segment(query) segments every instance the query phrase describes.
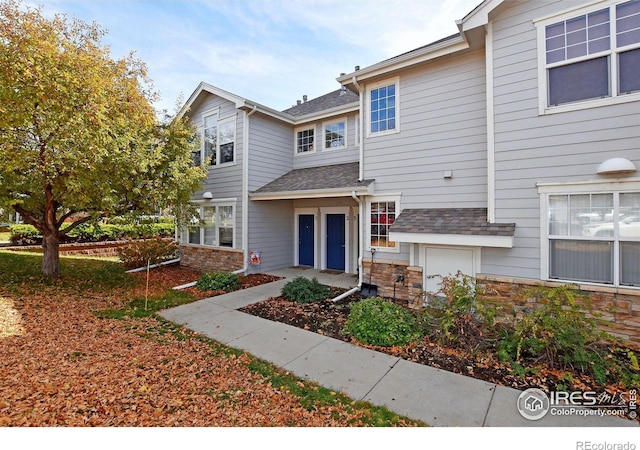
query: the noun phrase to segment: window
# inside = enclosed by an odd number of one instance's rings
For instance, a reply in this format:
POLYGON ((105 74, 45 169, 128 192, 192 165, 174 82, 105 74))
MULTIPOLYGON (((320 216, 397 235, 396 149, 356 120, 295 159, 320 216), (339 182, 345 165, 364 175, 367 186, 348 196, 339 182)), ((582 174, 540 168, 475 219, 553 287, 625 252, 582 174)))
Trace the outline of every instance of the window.
POLYGON ((397 80, 378 83, 374 84, 368 92, 368 103, 370 108, 369 115, 369 131, 370 135, 379 134, 385 134, 398 131, 397 109, 398 89, 398 84, 397 80))
POLYGON ((550 107, 597 99, 617 99, 631 93, 640 92, 640 79, 637 75, 640 71, 640 0, 632 0, 567 18, 560 21, 550 19, 543 22, 539 30, 544 51, 543 64, 545 72, 541 81, 546 84, 546 89, 542 89, 547 95, 545 107, 550 107))
POLYGON ((589 193, 573 193, 551 194, 547 195, 548 270, 549 278, 554 279, 640 287, 640 192, 591 192, 589 193))
POLYGON ((235 139, 235 116, 226 119, 218 120, 218 114, 215 113, 204 116, 203 121, 203 138, 202 161, 207 165, 218 165, 232 163, 234 162, 235 139))
POLYGON ((329 123, 324 124, 323 128, 324 132, 324 149, 327 150, 333 149, 342 148, 346 147, 346 120, 340 120, 340 121, 329 123))
POLYGON ((187 243, 221 247, 233 247, 234 221, 234 216, 233 205, 214 205, 200 207, 200 218, 193 218, 188 228, 186 237, 187 243))
POLYGON ((296 130, 296 143, 295 141, 296 154, 310 153, 314 151, 314 128, 306 128, 304 129, 296 130))
POLYGON ((370 203, 370 246, 379 249, 396 249, 396 243, 388 239, 390 226, 395 222, 397 207, 396 201, 375 201, 370 203))

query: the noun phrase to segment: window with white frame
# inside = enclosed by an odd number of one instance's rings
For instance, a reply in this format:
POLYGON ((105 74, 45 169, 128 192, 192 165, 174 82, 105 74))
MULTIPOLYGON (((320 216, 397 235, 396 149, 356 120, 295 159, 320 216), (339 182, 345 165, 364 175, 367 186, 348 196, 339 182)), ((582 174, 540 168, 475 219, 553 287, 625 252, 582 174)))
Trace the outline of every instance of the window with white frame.
POLYGON ((369 135, 384 134, 398 131, 398 119, 397 115, 398 109, 398 79, 377 83, 368 88, 368 96, 369 114, 368 118, 369 130, 369 135))
POLYGON ((233 205, 225 204, 218 204, 220 205, 203 206, 199 209, 200 217, 193 218, 190 224, 187 228, 186 243, 220 247, 233 247, 234 223, 234 210, 233 205))
POLYGON ((546 198, 547 212, 548 267, 549 279, 585 282, 622 286, 640 287, 640 192, 611 191, 613 192, 591 192, 548 194, 546 198))
POLYGON ((640 0, 634 0, 614 3, 604 8, 594 7, 582 14, 575 14, 562 20, 549 19, 540 23, 541 46, 544 50, 543 63, 545 72, 543 81, 546 85, 546 106, 551 107, 589 100, 607 98, 619 98, 628 94, 640 92, 640 9, 640 0))
POLYGON ((394 199, 381 199, 378 201, 372 201, 368 203, 369 207, 369 244, 371 248, 375 248, 379 250, 390 249, 396 250, 396 242, 389 240, 389 229, 395 220, 398 209, 398 201, 394 199))
POLYGON ((315 130, 314 127, 306 127, 303 129, 298 129, 294 132, 296 137, 295 144, 296 154, 301 154, 314 152, 314 134, 315 130))
POLYGON ((235 146, 235 135, 236 129, 235 116, 219 120, 217 112, 203 116, 203 144, 201 161, 208 166, 212 166, 226 164, 234 162, 235 146))
POLYGON ((347 143, 346 138, 346 118, 338 121, 330 122, 323 124, 324 142, 324 149, 327 150, 342 148, 346 147, 347 143))

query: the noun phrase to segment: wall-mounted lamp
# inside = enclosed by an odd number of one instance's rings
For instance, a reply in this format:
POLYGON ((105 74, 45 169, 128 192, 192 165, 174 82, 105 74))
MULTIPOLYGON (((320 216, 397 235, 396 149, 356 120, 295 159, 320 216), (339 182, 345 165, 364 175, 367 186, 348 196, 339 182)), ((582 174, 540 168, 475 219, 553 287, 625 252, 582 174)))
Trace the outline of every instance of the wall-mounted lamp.
POLYGON ((629 160, 625 158, 615 157, 616 158, 611 158, 603 162, 598 166, 597 170, 597 174, 607 175, 608 174, 617 174, 632 173, 637 171, 635 164, 629 160))
POLYGON ((213 194, 209 191, 207 191, 202 194, 202 199, 209 200, 213 198, 213 194))

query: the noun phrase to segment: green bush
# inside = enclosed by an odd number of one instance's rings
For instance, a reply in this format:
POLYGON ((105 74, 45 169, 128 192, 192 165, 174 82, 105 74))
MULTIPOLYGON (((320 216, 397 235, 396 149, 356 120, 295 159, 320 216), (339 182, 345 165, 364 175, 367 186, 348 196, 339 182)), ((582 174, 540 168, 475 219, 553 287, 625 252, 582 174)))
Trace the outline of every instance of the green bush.
POLYGON ((406 309, 399 305, 378 297, 365 299, 353 304, 344 329, 345 333, 350 334, 361 342, 379 346, 387 346, 405 345, 417 341, 422 337, 417 325, 415 317, 406 309))
MULTIPOLYGON (((168 237, 173 237, 174 233, 174 227, 173 222, 158 222, 160 223, 138 224, 133 224, 129 223, 121 224, 84 224, 75 228, 68 233, 68 237, 74 240, 82 242, 90 242, 110 240, 139 239, 153 236, 168 237)), ((30 245, 41 243, 42 236, 34 226, 25 224, 11 225, 11 242, 16 245, 30 245)))
POLYGON ((640 380, 640 373, 637 369, 637 360, 632 352, 626 352, 604 343, 615 339, 599 328, 597 315, 593 310, 586 297, 581 297, 573 286, 561 286, 556 288, 531 290, 527 294, 538 298, 540 305, 534 311, 524 314, 516 320, 512 330, 507 330, 504 337, 498 345, 498 354, 501 359, 519 366, 528 365, 532 362, 541 363, 560 369, 571 368, 594 377, 596 381, 604 385, 608 382, 622 382, 628 385, 637 384, 640 380))
POLYGON ((425 328, 424 332, 444 345, 455 344, 468 350, 475 350, 488 344, 495 336, 496 332, 494 324, 498 309, 487 300, 482 299, 483 292, 479 289, 473 277, 458 272, 456 275, 443 277, 438 291, 431 297, 428 307, 421 311, 420 315, 421 323, 425 328))
POLYGON ((308 303, 323 300, 330 297, 331 293, 328 287, 318 282, 317 278, 310 279, 300 276, 285 284, 281 292, 285 298, 291 301, 299 303, 308 303))
POLYGON ((239 289, 241 284, 239 275, 229 272, 216 272, 214 273, 205 273, 197 280, 196 287, 202 291, 215 290, 233 291, 239 289))
POLYGON ((139 240, 131 241, 127 244, 118 250, 118 256, 122 261, 126 268, 132 268, 145 267, 148 263, 152 265, 176 258, 176 254, 178 246, 175 242, 165 240, 160 237, 156 237, 151 239, 139 240))

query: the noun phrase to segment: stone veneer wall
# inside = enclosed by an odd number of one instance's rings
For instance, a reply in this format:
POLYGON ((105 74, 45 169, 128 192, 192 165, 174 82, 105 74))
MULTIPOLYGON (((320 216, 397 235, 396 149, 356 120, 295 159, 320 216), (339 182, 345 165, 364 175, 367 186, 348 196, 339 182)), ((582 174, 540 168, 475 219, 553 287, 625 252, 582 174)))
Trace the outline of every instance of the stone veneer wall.
POLYGON ((180 244, 179 251, 181 260, 179 265, 207 272, 215 272, 220 271, 229 272, 242 269, 243 265, 243 251, 236 249, 217 247, 188 244, 180 244))
POLYGON ((394 283, 395 285, 395 298, 398 299, 411 301, 421 295, 423 287, 422 282, 423 279, 421 267, 408 266, 408 263, 379 260, 374 260, 373 265, 373 270, 371 273, 371 261, 363 261, 363 282, 377 285, 378 295, 385 297, 394 297, 394 283), (404 276, 404 283, 395 281, 400 276, 404 276))
MULTIPOLYGON (((601 314, 600 318, 604 323, 602 329, 620 338, 633 348, 640 349, 640 290, 602 286, 576 285, 580 295, 588 298, 594 311, 601 314)), ((477 275, 477 285, 484 289, 486 297, 504 301, 509 301, 519 310, 524 311, 535 308, 538 304, 537 299, 526 295, 526 290, 537 287, 555 287, 564 285, 564 283, 507 278, 484 275, 477 275)))
MULTIPOLYGON (((104 242, 70 243, 66 244, 60 244, 59 253, 62 255, 83 255, 109 257, 118 257, 118 251, 122 246, 126 245, 131 241, 106 241, 104 242)), ((30 245, 28 246, 9 246, 3 248, 6 250, 15 251, 42 252, 42 245, 30 245)))
MULTIPOLYGON (((589 298, 592 308, 601 315, 604 330, 626 341, 629 346, 640 350, 640 290, 600 286, 578 285, 579 293, 589 298)), ((368 284, 371 273, 371 284, 378 285, 378 295, 385 297, 394 297, 394 282, 400 274, 405 277, 404 285, 399 282, 395 283, 395 298, 408 301, 408 307, 419 308, 423 306, 423 272, 421 267, 413 267, 404 262, 378 261, 374 260, 372 273, 371 269, 371 261, 364 260, 363 265, 363 282, 368 284)), ((480 274, 476 276, 477 285, 486 292, 486 296, 512 305, 518 310, 524 311, 538 307, 537 299, 526 295, 527 290, 536 287, 554 287, 563 285, 564 283, 508 278, 480 274)))

